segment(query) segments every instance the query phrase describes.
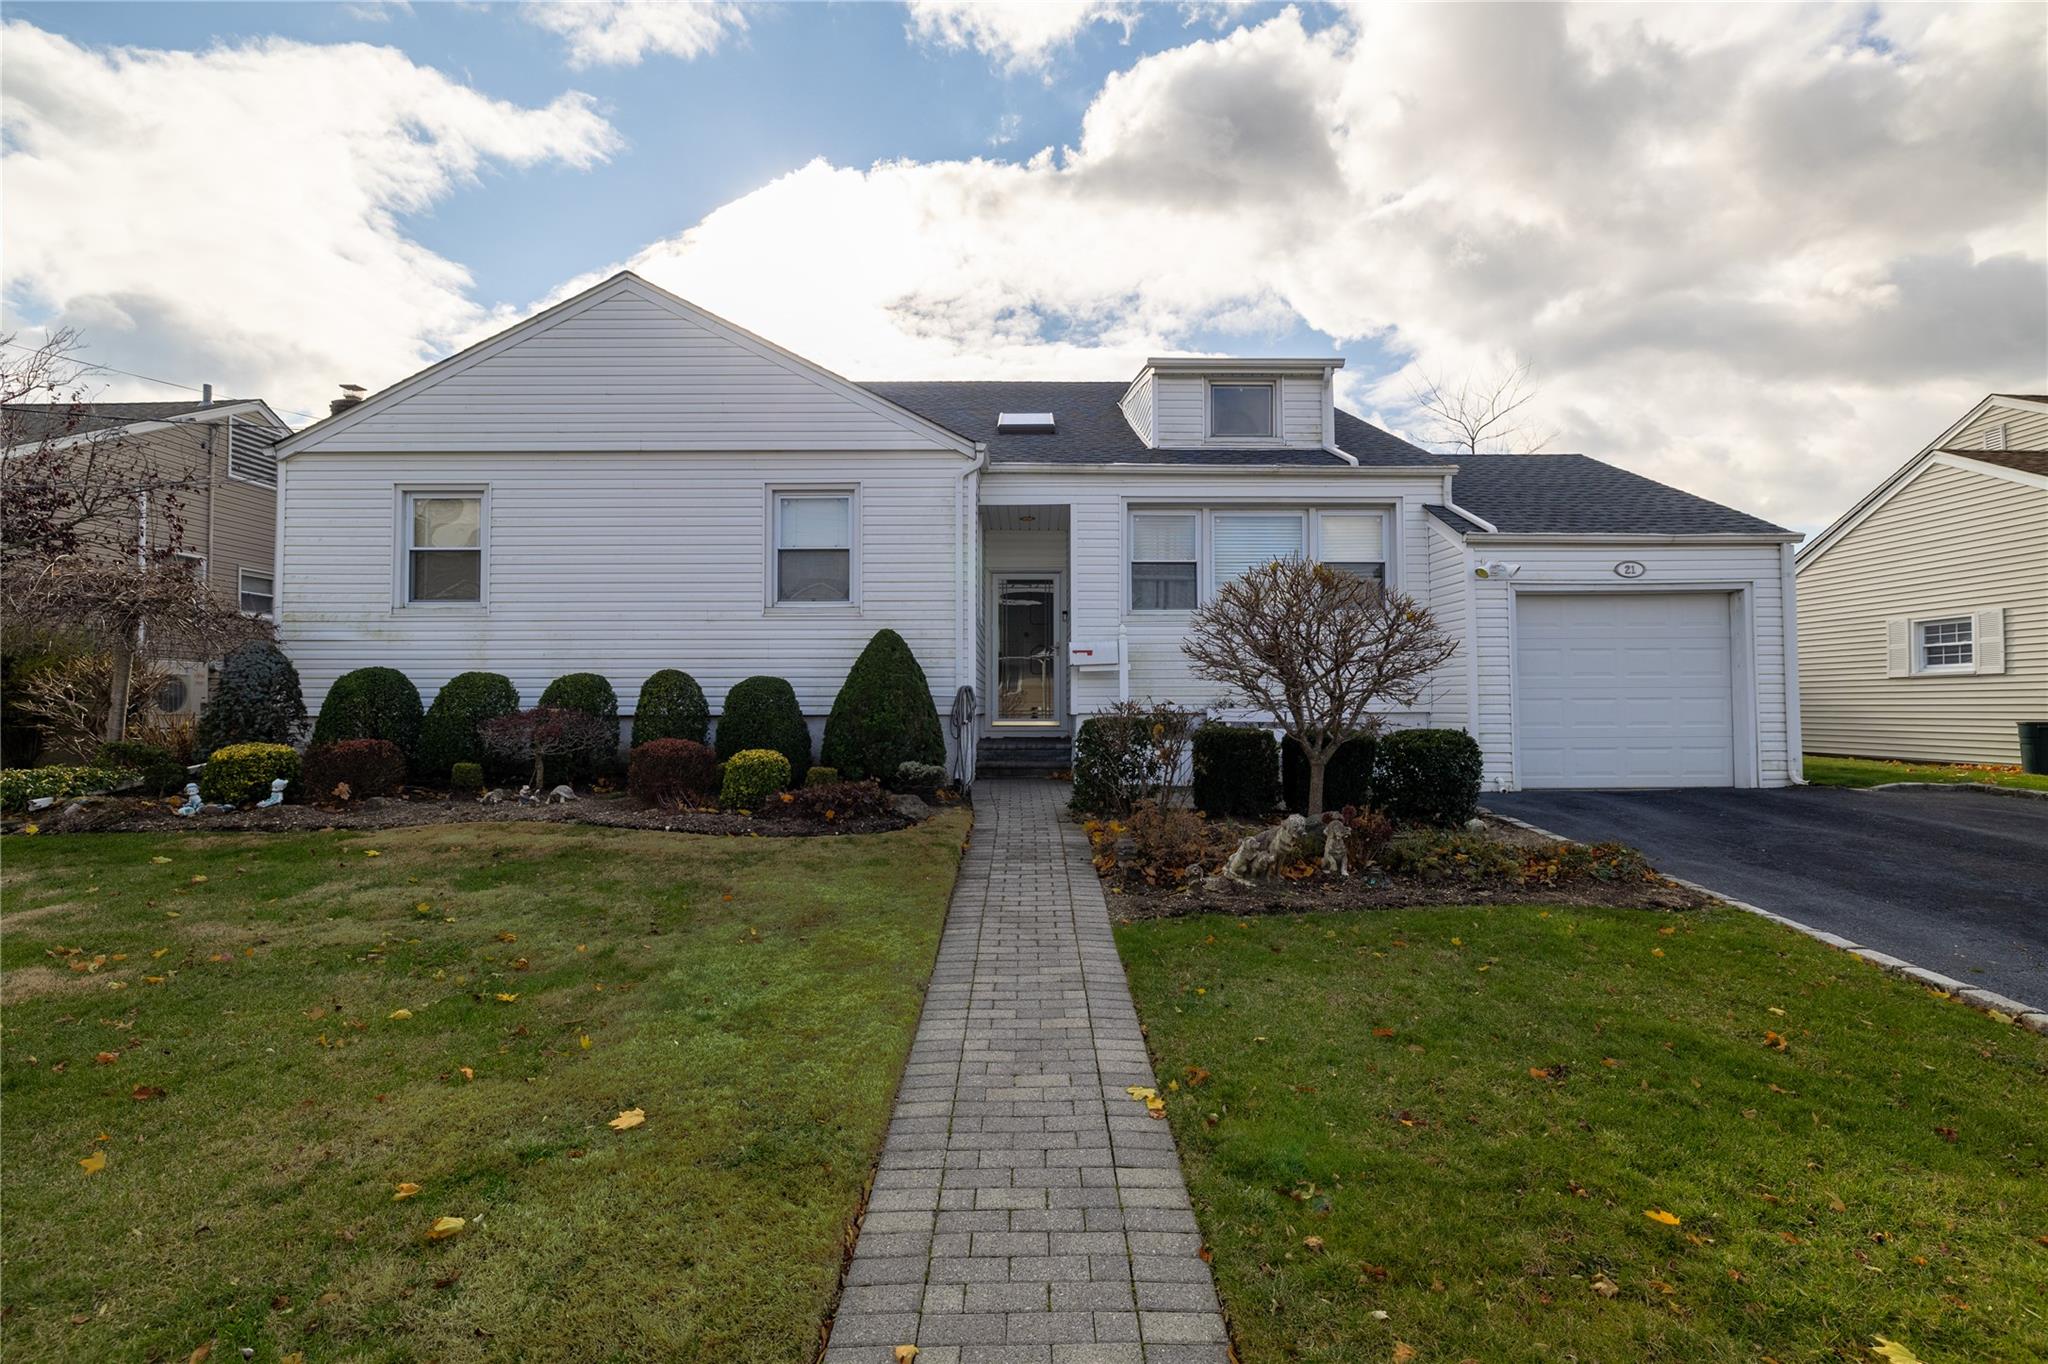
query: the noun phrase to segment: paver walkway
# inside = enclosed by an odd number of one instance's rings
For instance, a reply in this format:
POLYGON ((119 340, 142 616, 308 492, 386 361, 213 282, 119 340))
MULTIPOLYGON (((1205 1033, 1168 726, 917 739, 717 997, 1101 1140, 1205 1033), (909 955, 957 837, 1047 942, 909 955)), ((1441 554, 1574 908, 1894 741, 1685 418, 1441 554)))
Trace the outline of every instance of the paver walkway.
POLYGON ((952 901, 933 976, 824 1363, 891 1362, 896 1345, 917 1344, 919 1364, 1226 1364, 1224 1326, 1168 1127, 1125 1090, 1155 1083, 1083 833, 1060 813, 1070 789, 1047 780, 976 784, 976 823, 952 901))

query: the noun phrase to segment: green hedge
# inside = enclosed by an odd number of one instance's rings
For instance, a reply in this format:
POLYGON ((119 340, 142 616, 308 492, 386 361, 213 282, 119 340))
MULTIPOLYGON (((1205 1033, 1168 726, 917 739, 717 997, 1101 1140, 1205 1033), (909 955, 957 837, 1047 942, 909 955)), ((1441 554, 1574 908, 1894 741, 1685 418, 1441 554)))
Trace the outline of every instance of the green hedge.
POLYGON ((1270 730, 1213 724, 1197 729, 1192 742, 1192 798, 1196 808, 1212 816, 1262 816, 1273 810, 1278 803, 1280 762, 1277 744, 1270 730))
POLYGON ((440 688, 422 723, 418 751, 410 767, 418 779, 434 784, 451 779, 456 764, 483 762, 484 753, 477 729, 484 721, 519 711, 519 695, 513 683, 500 673, 471 671, 456 675, 440 688))
POLYGON ((120 784, 134 779, 137 774, 130 770, 83 766, 48 766, 32 768, 10 768, 0 771, 0 811, 11 814, 25 813, 30 800, 47 796, 56 801, 108 791, 120 784))
MULTIPOLYGON (((1324 810, 1339 811, 1348 805, 1363 808, 1374 805, 1375 738, 1363 734, 1341 744, 1325 769, 1324 810)), ((1297 813, 1306 811, 1309 769, 1305 751, 1289 736, 1281 742, 1282 795, 1285 809, 1297 813)))
POLYGON ((407 768, 403 755, 394 742, 364 738, 308 747, 301 764, 300 785, 313 801, 338 800, 337 788, 346 784, 350 801, 388 796, 404 783, 407 768))
POLYGON ((410 761, 418 750, 424 714, 419 691, 403 673, 388 667, 366 667, 346 673, 336 680, 323 700, 311 740, 316 745, 352 739, 384 739, 397 745, 410 761))
POLYGON ((812 756, 810 732, 791 684, 779 677, 755 676, 740 681, 728 692, 716 730, 716 750, 721 759, 729 761, 743 750, 766 749, 781 753, 793 773, 808 770, 812 756))
POLYGON ((650 806, 665 807, 686 801, 699 802, 711 799, 721 791, 720 765, 714 752, 705 744, 685 739, 653 739, 633 750, 628 765, 628 788, 634 796, 650 806))
POLYGON ((912 762, 942 767, 945 760, 944 735, 926 674, 905 641, 892 629, 877 631, 855 662, 834 701, 825 728, 820 760, 825 765, 838 768, 846 780, 880 779, 892 783, 901 764, 912 762))
POLYGON ((1483 755, 1477 742, 1466 731, 1451 729, 1408 729, 1385 734, 1379 743, 1373 786, 1383 811, 1399 822, 1457 827, 1476 816, 1483 771, 1483 755))
POLYGON ((656 671, 642 684, 633 720, 629 748, 636 749, 649 742, 664 739, 683 740, 699 744, 705 743, 709 725, 709 707, 701 687, 690 674, 673 668, 656 671))
POLYGON ((748 749, 737 752, 726 760, 720 801, 727 808, 749 811, 761 808, 766 801, 790 784, 792 769, 784 754, 768 749, 748 749))
MULTIPOLYGON (((206 763, 199 780, 200 794, 205 801, 238 806, 268 798, 274 780, 281 778, 296 784, 301 773, 300 755, 286 744, 244 743, 225 747, 215 751, 206 763)), ((287 797, 296 793, 288 786, 287 797)))
POLYGON ((160 746, 137 740, 121 740, 102 745, 95 758, 96 765, 103 769, 126 769, 141 775, 143 792, 160 796, 181 790, 190 780, 186 765, 160 746))

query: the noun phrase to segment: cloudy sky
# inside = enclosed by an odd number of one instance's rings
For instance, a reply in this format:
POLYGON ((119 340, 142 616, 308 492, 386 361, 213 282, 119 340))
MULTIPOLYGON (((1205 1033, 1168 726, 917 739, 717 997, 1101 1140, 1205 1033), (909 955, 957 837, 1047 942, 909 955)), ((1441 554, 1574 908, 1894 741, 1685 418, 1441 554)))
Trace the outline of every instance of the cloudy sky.
POLYGON ((306 419, 345 380, 377 388, 623 265, 851 377, 1125 377, 1147 353, 1343 354, 1349 407, 1413 437, 1413 378, 1531 366, 1554 448, 1579 449, 1804 530, 1824 523, 1989 391, 2048 391, 2048 16, 2043 6, 1622 8, 1141 5, 1132 0, 973 5, 915 0, 905 5, 9 4, 0 49, 0 310, 22 340, 67 323, 85 334, 103 397, 177 396, 181 390, 113 371, 270 399, 306 419))

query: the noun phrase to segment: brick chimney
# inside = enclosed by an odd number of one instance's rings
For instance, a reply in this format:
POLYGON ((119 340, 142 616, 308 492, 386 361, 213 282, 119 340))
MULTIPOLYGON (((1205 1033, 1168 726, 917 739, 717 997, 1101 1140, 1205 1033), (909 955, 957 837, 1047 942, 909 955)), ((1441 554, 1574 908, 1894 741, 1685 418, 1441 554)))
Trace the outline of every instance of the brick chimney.
POLYGON ((362 386, 351 383, 344 383, 340 385, 343 394, 330 402, 330 415, 336 415, 364 401, 365 391, 362 386))

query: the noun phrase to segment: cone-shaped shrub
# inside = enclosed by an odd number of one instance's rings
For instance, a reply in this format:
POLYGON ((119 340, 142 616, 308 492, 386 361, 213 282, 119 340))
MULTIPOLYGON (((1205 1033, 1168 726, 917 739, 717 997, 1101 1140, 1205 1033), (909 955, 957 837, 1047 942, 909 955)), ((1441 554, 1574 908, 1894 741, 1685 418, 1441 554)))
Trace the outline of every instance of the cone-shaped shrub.
POLYGON ((454 766, 460 763, 482 763, 484 751, 476 731, 486 721, 519 710, 518 692, 509 679, 493 672, 473 671, 457 675, 442 686, 424 717, 417 758, 411 767, 416 778, 432 784, 450 780, 454 766))
POLYGON ((926 675, 905 641, 894 630, 882 629, 871 640, 855 662, 835 700, 826 725, 821 754, 822 764, 837 768, 845 780, 877 779, 894 783, 899 766, 909 762, 943 767, 945 756, 944 736, 926 675))
POLYGON ((648 742, 663 739, 678 739, 703 744, 710 724, 708 703, 700 686, 689 674, 677 669, 662 669, 651 675, 641 687, 633 721, 629 748, 636 749, 648 742))
POLYGON ((792 772, 806 771, 811 764, 811 743, 809 729, 790 683, 779 677, 752 676, 736 684, 727 694, 716 732, 716 751, 723 761, 747 749, 769 749, 784 755, 792 772))
POLYGON ((409 760, 417 751, 424 712, 417 688, 399 670, 383 667, 369 667, 346 673, 336 680, 323 700, 312 737, 313 744, 326 744, 351 739, 381 739, 393 742, 409 760))
POLYGON ((251 742, 291 744, 299 738, 307 719, 299 675, 291 662, 274 643, 259 640, 245 643, 226 655, 218 680, 204 706, 195 739, 195 753, 202 757, 223 746, 251 742))

